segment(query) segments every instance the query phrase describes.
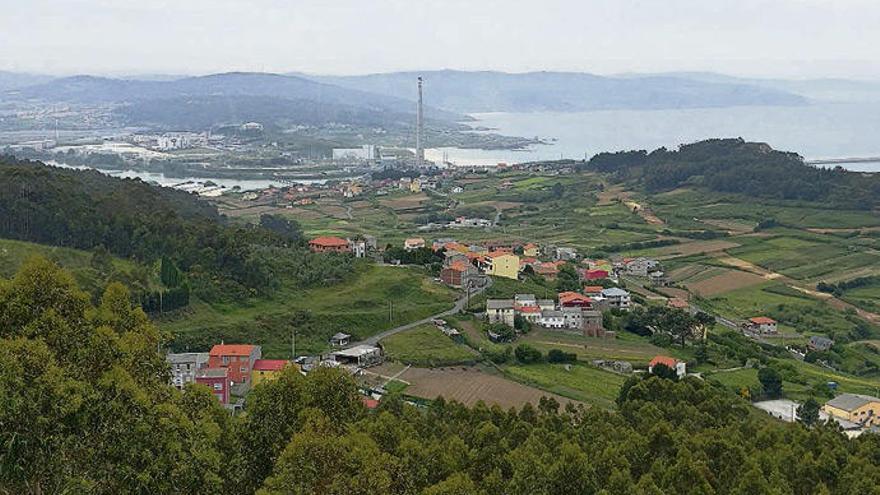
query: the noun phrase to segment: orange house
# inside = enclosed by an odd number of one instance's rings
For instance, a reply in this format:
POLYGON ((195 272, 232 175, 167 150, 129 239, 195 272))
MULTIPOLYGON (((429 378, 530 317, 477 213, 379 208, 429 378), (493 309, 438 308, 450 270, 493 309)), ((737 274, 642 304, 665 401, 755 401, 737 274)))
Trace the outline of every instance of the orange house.
POLYGON ((209 353, 208 368, 226 368, 228 371, 228 377, 234 384, 247 383, 251 383, 251 376, 254 365, 261 357, 261 347, 253 345, 231 344, 220 344, 212 347, 209 353))
POLYGON ((351 248, 347 240, 337 237, 324 236, 326 237, 318 237, 309 241, 309 248, 314 252, 320 253, 329 252, 345 252, 343 253, 351 252, 351 248))

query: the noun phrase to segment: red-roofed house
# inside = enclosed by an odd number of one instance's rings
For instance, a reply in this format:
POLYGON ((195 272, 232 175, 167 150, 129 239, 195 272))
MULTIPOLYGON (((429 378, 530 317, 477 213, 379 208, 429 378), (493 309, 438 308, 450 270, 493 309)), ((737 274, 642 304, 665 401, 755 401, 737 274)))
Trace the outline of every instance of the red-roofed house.
POLYGON ((453 261, 450 265, 441 269, 440 276, 442 282, 453 287, 459 288, 465 286, 471 278, 478 275, 478 271, 473 265, 468 262, 462 261, 453 261))
POLYGON ((283 360, 257 359, 253 366, 251 379, 253 385, 276 378, 285 367, 292 364, 291 361, 283 360))
POLYGON ((558 294, 558 298, 560 307, 569 307, 592 308, 592 299, 579 293, 570 291, 566 291, 558 294))
POLYGON ((251 378, 251 374, 255 362, 261 358, 261 347, 254 345, 228 344, 220 344, 212 347, 209 353, 208 368, 227 368, 229 378, 234 384, 246 383, 250 384, 251 378))
POLYGON ((312 251, 317 253, 334 252, 344 252, 342 253, 352 252, 348 241, 339 237, 321 236, 323 237, 318 237, 309 241, 309 247, 312 251))
POLYGON ((654 367, 659 364, 662 364, 671 369, 676 371, 678 378, 683 378, 686 374, 686 363, 680 361, 674 358, 666 356, 658 355, 651 360, 648 367, 648 372, 653 374, 654 367))
POLYGON ((748 329, 754 332, 765 333, 777 333, 777 322, 769 317, 759 316, 761 317, 754 317, 750 318, 747 324, 748 329))
POLYGON ((367 397, 362 397, 362 402, 364 406, 368 409, 372 410, 378 408, 379 404, 379 401, 375 399, 367 397))
POLYGON ((584 288, 583 292, 586 294, 597 294, 595 295, 601 294, 601 293, 604 288, 603 286, 597 286, 585 285, 584 288))
POLYGON ((586 280, 595 280, 604 279, 609 277, 609 273, 607 270, 597 269, 589 269, 581 271, 582 277, 586 280))

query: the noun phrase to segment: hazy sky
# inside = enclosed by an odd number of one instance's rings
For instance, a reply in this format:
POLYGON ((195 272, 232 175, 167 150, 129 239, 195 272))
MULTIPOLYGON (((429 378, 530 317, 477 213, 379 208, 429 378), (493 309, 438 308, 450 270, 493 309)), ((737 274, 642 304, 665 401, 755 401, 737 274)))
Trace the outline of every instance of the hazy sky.
POLYGON ((25 0, 0 0, 0 69, 56 73, 204 73, 234 70, 347 74, 415 69, 571 70, 604 73, 686 70, 707 70, 744 75, 812 77, 817 76, 880 78, 880 0, 435 0, 25 0))

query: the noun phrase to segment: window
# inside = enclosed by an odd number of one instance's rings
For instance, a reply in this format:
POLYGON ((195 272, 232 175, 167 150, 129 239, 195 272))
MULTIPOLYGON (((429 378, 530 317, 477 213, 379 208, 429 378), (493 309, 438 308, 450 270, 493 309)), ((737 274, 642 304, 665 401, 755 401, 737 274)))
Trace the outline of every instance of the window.
POLYGON ((240 369, 241 372, 245 372, 247 371, 247 367, 245 366, 241 366, 240 369))
POLYGON ((224 365, 228 365, 229 363, 229 357, 227 356, 223 356, 222 361, 224 365))
POLYGON ((213 386, 214 390, 220 391, 223 390, 223 384, 221 383, 214 383, 213 386))

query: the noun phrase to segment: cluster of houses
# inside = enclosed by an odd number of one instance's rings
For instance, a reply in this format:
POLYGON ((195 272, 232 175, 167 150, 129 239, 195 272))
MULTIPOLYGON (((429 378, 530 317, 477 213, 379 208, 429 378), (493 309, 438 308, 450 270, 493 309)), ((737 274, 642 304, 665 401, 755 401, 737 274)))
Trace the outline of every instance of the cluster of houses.
POLYGON ((617 288, 604 289, 600 287, 598 291, 589 296, 573 291, 559 293, 556 300, 550 299, 539 299, 533 294, 517 294, 511 299, 488 299, 486 303, 486 317, 490 323, 501 323, 510 327, 515 327, 517 318, 521 318, 528 323, 548 329, 581 333, 586 336, 595 337, 613 337, 615 333, 604 330, 602 309, 614 308, 627 309, 630 305, 630 296, 625 290, 617 288))
POLYGON ((261 346, 244 344, 216 344, 206 353, 170 353, 165 356, 171 368, 171 384, 182 389, 186 384, 197 383, 208 386, 221 404, 228 405, 233 392, 241 394, 262 381, 272 379, 283 369, 294 363, 284 360, 262 359, 261 346))
POLYGON ((280 359, 262 359, 262 346, 247 344, 227 344, 223 343, 215 345, 207 352, 167 353, 166 358, 171 370, 171 384, 179 389, 193 383, 205 385, 210 389, 219 402, 225 406, 233 407, 231 400, 232 396, 242 396, 254 386, 277 377, 286 367, 291 366, 304 374, 319 366, 344 367, 354 374, 363 368, 383 363, 384 355, 381 347, 370 345, 357 345, 350 348, 351 335, 338 333, 330 338, 331 346, 337 349, 325 356, 301 357, 292 361, 280 359))

